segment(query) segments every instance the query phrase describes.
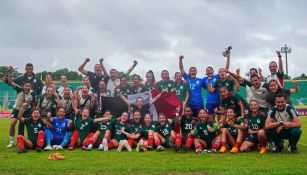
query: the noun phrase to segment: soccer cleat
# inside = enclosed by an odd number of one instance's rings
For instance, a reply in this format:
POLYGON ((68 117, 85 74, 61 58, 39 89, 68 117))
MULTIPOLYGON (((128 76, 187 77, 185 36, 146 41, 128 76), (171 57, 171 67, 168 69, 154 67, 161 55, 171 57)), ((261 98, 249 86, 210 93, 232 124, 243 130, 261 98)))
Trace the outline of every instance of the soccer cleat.
POLYGON ((10 143, 5 147, 10 148, 14 146, 14 143, 10 143))
POLYGON ((161 152, 159 151, 164 151, 166 149, 162 146, 158 146, 156 150, 156 151, 161 152))
POLYGON ((239 151, 237 147, 233 147, 230 151, 230 153, 238 153, 239 151))
POLYGON ((121 152, 122 150, 122 148, 124 145, 123 139, 122 141, 121 139, 118 145, 117 152, 121 152))
POLYGON ((279 153, 283 151, 283 147, 279 146, 276 146, 272 148, 272 152, 277 153, 279 153))
POLYGON ((266 148, 262 147, 260 150, 260 154, 265 154, 267 150, 266 148))
POLYGON ((212 148, 206 152, 209 152, 207 153, 213 154, 217 153, 216 149, 212 148))
POLYGON ((126 140, 124 140, 124 146, 126 147, 127 151, 131 152, 132 150, 132 149, 128 143, 128 141, 126 140))
POLYGON ((227 150, 228 149, 224 146, 223 145, 219 151, 221 153, 225 153, 227 150))
POLYGON ((37 152, 41 152, 43 150, 39 147, 37 147, 35 148, 37 152))
POLYGON ((98 148, 98 150, 103 150, 104 148, 104 147, 101 143, 98 148))
POLYGON ((297 147, 295 146, 289 146, 288 149, 289 152, 295 154, 299 153, 297 147))
POLYGON ((108 151, 108 147, 107 143, 103 143, 103 147, 104 149, 102 150, 107 151, 108 151))
POLYGON ((50 145, 47 145, 44 149, 44 150, 49 151, 53 149, 50 145))
POLYGON ((74 147, 73 146, 69 146, 68 149, 69 151, 73 151, 74 149, 74 147))
POLYGON ((87 151, 91 151, 93 149, 93 145, 91 144, 90 143, 86 149, 87 151))
POLYGON ((196 151, 196 154, 203 154, 203 150, 199 149, 196 149, 195 153, 196 151))
POLYGON ((63 150, 63 147, 60 145, 56 147, 56 150, 63 150))
POLYGON ((52 148, 53 150, 57 150, 57 147, 60 145, 53 145, 52 148))
POLYGON ((18 152, 18 154, 26 153, 27 152, 26 149, 20 149, 18 152))
POLYGON ((87 148, 84 144, 81 148, 82 150, 86 150, 87 148))
POLYGON ((140 143, 138 143, 136 149, 137 152, 139 152, 141 148, 142 144, 140 143))

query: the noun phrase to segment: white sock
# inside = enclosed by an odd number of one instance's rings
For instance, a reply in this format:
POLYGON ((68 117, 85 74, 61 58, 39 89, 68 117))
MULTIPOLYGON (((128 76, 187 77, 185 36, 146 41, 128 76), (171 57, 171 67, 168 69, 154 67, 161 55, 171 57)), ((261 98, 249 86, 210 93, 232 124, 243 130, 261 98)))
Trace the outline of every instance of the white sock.
POLYGON ((14 136, 10 136, 10 143, 14 143, 14 136))
POLYGON ((103 143, 102 141, 103 144, 107 144, 107 139, 103 139, 103 143))

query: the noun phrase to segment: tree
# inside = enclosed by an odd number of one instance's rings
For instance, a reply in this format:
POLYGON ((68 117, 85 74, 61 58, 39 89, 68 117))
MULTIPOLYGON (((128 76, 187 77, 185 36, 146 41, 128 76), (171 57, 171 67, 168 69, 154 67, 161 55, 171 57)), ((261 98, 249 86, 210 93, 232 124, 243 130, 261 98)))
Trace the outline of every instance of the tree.
MULTIPOLYGON (((0 79, 5 78, 3 77, 7 77, 7 72, 8 66, 0 66, 0 79)), ((22 75, 22 73, 18 72, 17 69, 14 69, 13 72, 12 77, 13 75, 13 79, 14 79, 22 75)))

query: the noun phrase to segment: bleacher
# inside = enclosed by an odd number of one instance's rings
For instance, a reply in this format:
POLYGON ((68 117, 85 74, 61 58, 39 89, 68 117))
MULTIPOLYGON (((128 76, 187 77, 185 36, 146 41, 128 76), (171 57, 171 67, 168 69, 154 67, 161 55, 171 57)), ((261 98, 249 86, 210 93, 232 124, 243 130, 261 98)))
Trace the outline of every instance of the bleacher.
MULTIPOLYGON (((9 107, 7 108, 12 109, 13 105, 14 105, 14 101, 16 97, 16 91, 11 87, 6 84, 7 83, 0 82, 0 106, 3 107, 3 104, 6 98, 7 95, 8 97, 9 107)), ((298 85, 300 89, 299 93, 291 95, 291 99, 294 105, 297 106, 302 106, 307 105, 307 81, 298 81, 298 85)), ((67 84, 75 91, 80 85, 81 87, 82 82, 68 82, 67 84)), ((285 81, 285 87, 288 88, 293 88, 292 81, 285 81)), ((241 87, 240 92, 241 96, 245 98, 246 94, 245 88, 243 87, 241 87)), ((204 97, 206 98, 205 95, 205 90, 203 90, 204 97)), ((60 85, 60 83, 57 83, 57 85, 60 85)))

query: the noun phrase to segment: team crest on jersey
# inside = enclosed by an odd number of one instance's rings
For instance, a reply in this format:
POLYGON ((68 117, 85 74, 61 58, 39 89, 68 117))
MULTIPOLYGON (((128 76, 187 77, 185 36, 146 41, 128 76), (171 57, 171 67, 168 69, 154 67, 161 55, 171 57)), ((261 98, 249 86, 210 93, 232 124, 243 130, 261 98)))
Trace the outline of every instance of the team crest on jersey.
POLYGON ((200 84, 199 80, 198 80, 194 83, 196 84, 200 84))
POLYGON ((260 119, 257 119, 257 123, 259 124, 260 123, 260 119))
POLYGON ((38 81, 35 79, 32 81, 35 83, 38 81))
POLYGON ((183 86, 180 86, 180 89, 183 89, 183 86))
POLYGON ((85 122, 85 125, 88 125, 88 122, 85 122))
POLYGON ((227 86, 229 86, 229 83, 224 84, 227 86))
POLYGON ((208 128, 212 127, 208 124, 207 127, 208 128))
POLYGON ((155 128, 155 125, 152 125, 152 128, 155 128))
POLYGON ((62 123, 62 127, 65 127, 65 123, 62 123))
POLYGON ((38 127, 41 127, 41 125, 42 124, 38 123, 38 127))
POLYGON ((168 87, 171 87, 171 84, 169 82, 168 87))
POLYGON ((168 124, 166 124, 166 127, 168 127, 168 124))

